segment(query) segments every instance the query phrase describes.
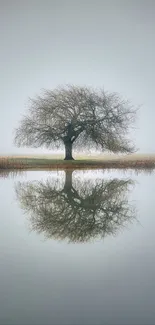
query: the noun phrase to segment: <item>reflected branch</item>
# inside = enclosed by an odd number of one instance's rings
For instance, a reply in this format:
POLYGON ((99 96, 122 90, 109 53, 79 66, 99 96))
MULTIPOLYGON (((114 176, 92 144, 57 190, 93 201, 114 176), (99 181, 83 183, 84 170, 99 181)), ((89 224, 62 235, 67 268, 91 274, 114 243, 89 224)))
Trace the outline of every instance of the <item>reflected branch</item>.
POLYGON ((30 217, 31 228, 39 233, 44 233, 46 238, 53 238, 62 240, 66 239, 70 242, 86 242, 97 237, 103 238, 108 235, 114 235, 120 229, 133 220, 135 214, 135 210, 128 200, 128 194, 134 183, 131 179, 124 180, 120 179, 104 180, 76 180, 72 181, 72 171, 66 171, 66 176, 64 186, 61 180, 57 180, 56 182, 50 177, 45 181, 18 182, 16 185, 16 193, 22 209, 31 216, 30 217))

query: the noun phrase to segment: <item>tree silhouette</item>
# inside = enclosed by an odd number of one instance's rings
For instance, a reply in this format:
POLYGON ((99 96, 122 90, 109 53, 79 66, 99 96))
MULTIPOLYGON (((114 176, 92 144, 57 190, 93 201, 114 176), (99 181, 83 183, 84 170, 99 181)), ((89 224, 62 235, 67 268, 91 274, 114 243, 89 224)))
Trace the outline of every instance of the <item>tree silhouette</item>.
POLYGON ((15 145, 20 146, 37 147, 44 146, 48 148, 59 147, 63 144, 65 148, 65 159, 69 160, 73 159, 72 152, 72 147, 82 148, 97 148, 105 151, 129 153, 135 151, 134 147, 130 142, 128 138, 128 134, 136 116, 136 109, 127 101, 122 100, 118 94, 114 93, 107 93, 102 90, 98 91, 87 87, 67 86, 68 87, 57 88, 53 90, 45 90, 42 95, 30 100, 30 106, 26 116, 21 120, 20 126, 16 129, 15 136, 15 145))
POLYGON ((85 242, 97 237, 104 237, 110 234, 115 234, 120 228, 133 219, 134 215, 134 209, 128 202, 127 193, 133 183, 130 179, 126 180, 115 179, 109 180, 90 180, 84 181, 74 180, 74 187, 72 180, 72 171, 66 171, 66 176, 64 185, 57 179, 56 183, 50 176, 46 181, 17 182, 16 187, 16 191, 17 197, 24 211, 30 214, 31 228, 39 233, 44 233, 45 237, 59 239, 67 239, 71 242, 85 242))

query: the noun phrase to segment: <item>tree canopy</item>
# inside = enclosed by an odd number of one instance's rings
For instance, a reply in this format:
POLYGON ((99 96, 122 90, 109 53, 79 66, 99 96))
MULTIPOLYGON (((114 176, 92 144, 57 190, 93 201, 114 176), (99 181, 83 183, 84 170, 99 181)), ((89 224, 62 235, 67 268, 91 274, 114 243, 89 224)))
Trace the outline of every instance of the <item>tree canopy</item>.
POLYGON ((132 153, 135 149, 129 138, 130 128, 132 127, 135 120, 137 110, 129 102, 124 100, 116 93, 110 93, 106 92, 102 89, 98 90, 87 87, 81 87, 69 85, 64 87, 59 87, 53 90, 44 90, 42 94, 33 99, 29 100, 29 107, 27 113, 22 119, 18 127, 15 131, 15 142, 17 146, 39 147, 43 146, 47 148, 51 148, 65 146, 65 159, 73 159, 72 154, 72 146, 79 148, 95 148, 104 151, 110 151, 114 153, 122 152, 123 153, 132 153))
POLYGON ((47 238, 52 238, 64 240, 68 240, 70 242, 86 242, 98 237, 103 238, 108 235, 114 234, 129 222, 131 222, 135 216, 135 211, 133 206, 128 201, 127 193, 132 185, 133 187, 133 181, 126 179, 95 180, 91 179, 87 180, 74 180, 72 183, 72 171, 66 171, 66 179, 64 185, 62 181, 57 179, 56 181, 50 177, 44 181, 40 181, 20 182, 16 184, 16 194, 23 210, 29 215, 30 219, 31 229, 39 233, 43 233, 47 238))

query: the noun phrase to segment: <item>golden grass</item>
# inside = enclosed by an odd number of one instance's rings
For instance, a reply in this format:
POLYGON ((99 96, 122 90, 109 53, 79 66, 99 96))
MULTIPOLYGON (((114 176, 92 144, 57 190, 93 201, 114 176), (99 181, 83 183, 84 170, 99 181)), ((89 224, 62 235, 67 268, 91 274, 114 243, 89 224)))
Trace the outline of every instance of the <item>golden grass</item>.
POLYGON ((155 155, 144 155, 138 154, 137 155, 133 155, 119 156, 113 155, 79 156, 75 156, 76 160, 70 161, 64 161, 62 156, 58 155, 40 155, 34 156, 30 155, 24 156, 4 156, 0 157, 0 170, 12 170, 43 169, 66 169, 70 168, 75 169, 125 169, 129 168, 136 169, 155 169, 155 155))
MULTIPOLYGON (((116 160, 148 160, 155 161, 155 154, 131 154, 127 155, 109 154, 100 154, 96 153, 98 154, 86 154, 88 155, 80 154, 74 154, 75 161, 76 160, 102 160, 106 161, 116 160)), ((21 159, 25 158, 30 159, 41 159, 60 160, 58 159, 62 160, 64 159, 64 155, 62 154, 34 154, 36 155, 29 154, 25 155, 14 155, 0 156, 0 159, 11 159, 17 159, 21 158, 21 159)))

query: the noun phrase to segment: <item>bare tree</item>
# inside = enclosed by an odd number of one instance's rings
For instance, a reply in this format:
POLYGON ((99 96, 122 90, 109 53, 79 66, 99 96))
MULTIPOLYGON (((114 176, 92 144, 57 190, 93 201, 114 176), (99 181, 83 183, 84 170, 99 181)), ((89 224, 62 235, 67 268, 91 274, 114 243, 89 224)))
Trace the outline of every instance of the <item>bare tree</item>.
POLYGON ((79 148, 90 148, 94 147, 105 151, 129 153, 133 152, 135 148, 128 139, 130 128, 135 120, 137 110, 127 101, 122 100, 117 93, 106 93, 102 89, 98 91, 87 87, 79 87, 70 85, 63 88, 59 87, 53 90, 44 90, 42 95, 30 100, 30 106, 26 115, 22 119, 19 127, 15 131, 15 144, 18 146, 38 147, 43 146, 50 148, 54 146, 59 147, 63 144, 65 147, 65 159, 69 160, 73 159, 72 152, 72 146, 79 148))
POLYGON ((23 210, 30 215, 30 222, 32 229, 39 233, 43 233, 48 238, 62 239, 67 239, 72 242, 85 242, 99 236, 103 238, 107 235, 114 234, 129 222, 133 220, 135 213, 134 207, 128 203, 127 194, 130 186, 134 184, 130 179, 124 180, 119 179, 105 180, 100 180, 74 181, 72 183, 72 171, 67 171, 64 186, 61 181, 55 181, 50 177, 45 181, 35 182, 18 182, 16 185, 16 194, 23 210))

